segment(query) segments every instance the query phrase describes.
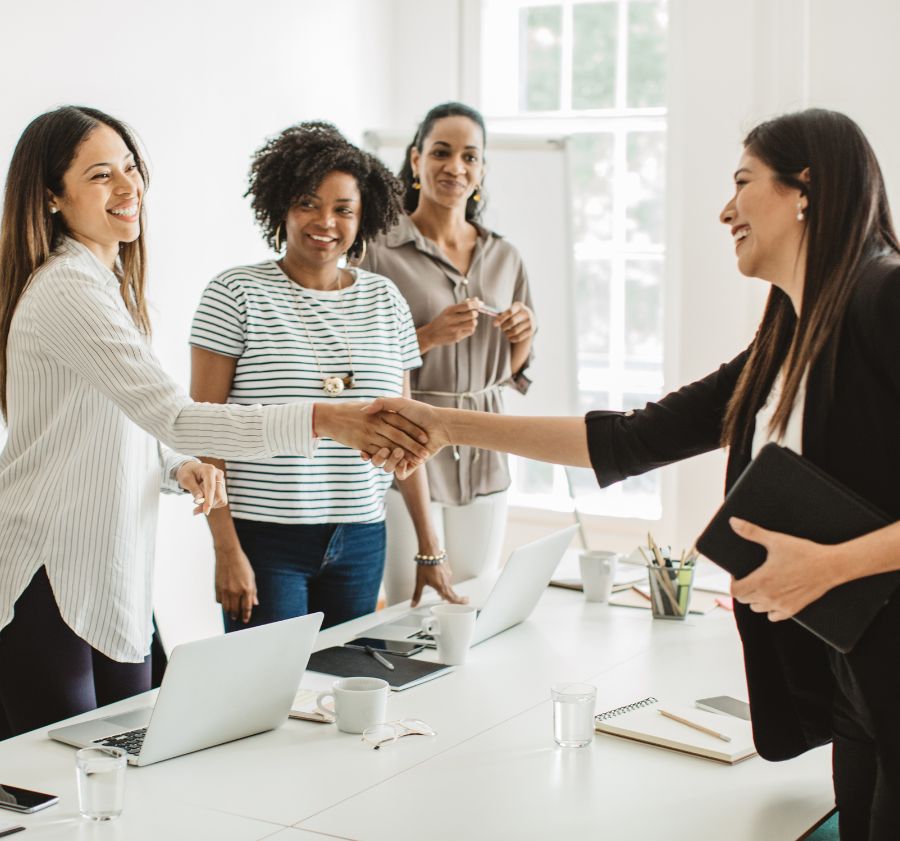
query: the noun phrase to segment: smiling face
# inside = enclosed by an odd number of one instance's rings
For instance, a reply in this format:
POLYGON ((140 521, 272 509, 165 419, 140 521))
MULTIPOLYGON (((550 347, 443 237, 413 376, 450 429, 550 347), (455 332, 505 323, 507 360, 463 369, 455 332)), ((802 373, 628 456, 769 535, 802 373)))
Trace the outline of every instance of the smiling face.
POLYGON ((466 202, 482 182, 485 170, 483 162, 484 140, 482 130, 474 121, 464 116, 449 116, 435 121, 429 134, 423 141, 423 147, 421 152, 415 147, 411 150, 410 159, 414 175, 419 178, 421 185, 420 198, 448 208, 465 208, 466 202))
POLYGON ((739 270, 743 275, 768 280, 790 293, 798 273, 802 277, 802 262, 805 262, 805 221, 797 219, 798 209, 805 212, 808 202, 800 190, 785 185, 777 180, 776 173, 760 159, 745 151, 740 160, 735 176, 735 193, 720 214, 720 221, 729 226, 734 240, 739 270))
POLYGON ((135 241, 140 234, 140 217, 144 183, 134 156, 121 136, 109 126, 101 124, 90 132, 80 146, 62 180, 63 192, 62 196, 50 195, 49 206, 61 213, 69 234, 89 248, 107 265, 112 267, 118 254, 119 243, 135 241))
POLYGON ((312 195, 301 196, 288 212, 285 221, 285 229, 287 248, 286 258, 290 263, 315 268, 320 268, 330 263, 336 264, 342 255, 350 249, 357 236, 362 209, 360 192, 356 179, 351 175, 338 171, 332 171, 325 176, 312 195))

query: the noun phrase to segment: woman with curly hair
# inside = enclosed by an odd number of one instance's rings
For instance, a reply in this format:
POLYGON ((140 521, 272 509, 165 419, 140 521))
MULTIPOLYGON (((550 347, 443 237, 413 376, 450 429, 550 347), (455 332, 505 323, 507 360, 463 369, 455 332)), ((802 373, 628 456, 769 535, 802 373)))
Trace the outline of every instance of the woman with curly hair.
MULTIPOLYGON (((510 386, 525 394, 530 382, 526 375, 535 327, 528 281, 522 258, 512 244, 483 226, 486 131, 481 113, 463 103, 447 102, 429 110, 407 150, 400 176, 404 189, 404 214, 392 231, 374 243, 362 265, 391 277, 407 300, 415 322, 423 365, 411 378, 414 397, 437 406, 503 413, 503 387, 510 386)), ((478 576, 498 563, 506 525, 506 493, 510 478, 505 454, 459 445, 439 454, 427 466, 434 516, 446 539, 444 544, 457 581, 478 576)), ((395 492, 387 497, 388 553, 385 586, 389 604, 421 593, 425 571, 415 550, 416 536, 395 492)))
MULTIPOLYGON (((351 144, 330 124, 312 121, 287 128, 255 153, 247 193, 264 238, 281 258, 227 269, 212 280, 203 294, 192 325, 192 394, 195 400, 214 403, 279 404, 327 400, 336 403, 409 393, 409 371, 421 364, 416 335, 407 304, 389 279, 364 270, 342 267, 343 258, 360 258, 369 239, 393 226, 400 209, 399 184, 380 162, 351 144)), ((217 462, 226 472, 229 506, 213 512, 209 519, 216 555, 216 598, 222 605, 227 631, 322 610, 326 627, 374 611, 383 572, 385 550, 384 495, 391 477, 338 442, 325 439, 315 455, 217 462)), ((428 516, 427 477, 419 470, 400 483, 426 554, 439 555, 439 546, 428 516)), ((456 599, 437 564, 428 580, 444 597, 456 599)))

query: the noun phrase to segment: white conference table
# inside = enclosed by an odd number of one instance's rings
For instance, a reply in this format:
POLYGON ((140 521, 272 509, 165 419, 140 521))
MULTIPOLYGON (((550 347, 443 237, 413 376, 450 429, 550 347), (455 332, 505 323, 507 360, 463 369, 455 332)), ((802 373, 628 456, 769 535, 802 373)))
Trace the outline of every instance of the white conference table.
MULTIPOLYGON (((49 740, 44 729, 0 743, 0 781, 59 794, 60 804, 28 817, 0 810, 0 822, 11 819, 28 827, 27 839, 218 841, 369 839, 542 839, 600 835, 610 839, 794 841, 833 809, 829 750, 825 747, 786 763, 768 763, 756 756, 733 767, 608 736, 597 736, 586 749, 563 749, 553 743, 549 686, 568 679, 598 686, 598 712, 653 695, 676 704, 719 693, 746 697, 739 643, 732 616, 723 610, 677 622, 653 621, 648 611, 586 603, 580 593, 550 587, 528 621, 471 649, 465 667, 389 698, 388 718, 424 718, 439 734, 433 738, 408 737, 377 751, 331 725, 291 720, 277 730, 143 768, 129 768, 125 811, 119 820, 99 825, 78 818, 72 749, 49 740)), ((320 633, 316 648, 338 644, 405 608, 397 606, 320 633)), ((118 712, 147 704, 152 692, 112 706, 118 712)), ((491 584, 480 580, 459 587, 477 599, 491 584)))

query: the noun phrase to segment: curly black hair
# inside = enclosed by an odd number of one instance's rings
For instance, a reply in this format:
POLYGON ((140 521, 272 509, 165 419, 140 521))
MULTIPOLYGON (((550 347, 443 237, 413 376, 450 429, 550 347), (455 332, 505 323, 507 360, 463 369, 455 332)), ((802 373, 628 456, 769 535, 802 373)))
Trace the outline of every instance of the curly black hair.
POLYGON ((355 178, 360 192, 362 209, 357 236, 347 253, 348 258, 358 258, 363 254, 363 243, 393 227, 402 212, 402 187, 390 171, 374 156, 353 145, 330 122, 312 121, 291 126, 264 144, 253 156, 246 195, 250 196, 253 213, 267 243, 275 250, 276 232, 290 209, 301 197, 313 194, 328 174, 337 170, 355 178))

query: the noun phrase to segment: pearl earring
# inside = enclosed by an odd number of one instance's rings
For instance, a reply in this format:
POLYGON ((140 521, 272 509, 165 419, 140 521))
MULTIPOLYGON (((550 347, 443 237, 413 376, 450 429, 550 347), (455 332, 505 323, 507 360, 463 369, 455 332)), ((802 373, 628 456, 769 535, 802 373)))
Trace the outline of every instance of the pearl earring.
POLYGON ((796 218, 798 222, 803 222, 805 217, 804 215, 802 205, 799 201, 797 204, 797 211, 796 218))

